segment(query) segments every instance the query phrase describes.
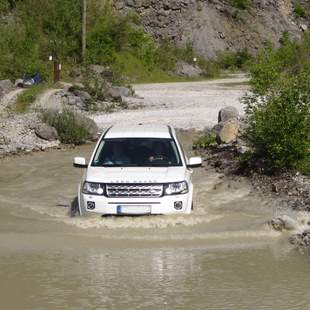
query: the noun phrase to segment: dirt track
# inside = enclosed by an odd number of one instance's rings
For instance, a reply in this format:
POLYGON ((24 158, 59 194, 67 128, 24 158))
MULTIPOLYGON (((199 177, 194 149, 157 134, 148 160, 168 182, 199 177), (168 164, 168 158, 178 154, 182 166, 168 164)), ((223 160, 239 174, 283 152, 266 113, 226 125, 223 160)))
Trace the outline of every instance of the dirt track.
POLYGON ((122 123, 134 124, 140 122, 169 124, 177 128, 189 129, 190 128, 202 129, 207 126, 211 126, 216 123, 219 109, 228 105, 236 107, 242 113, 243 109, 239 99, 247 89, 245 83, 248 79, 243 75, 237 75, 233 77, 226 79, 197 82, 154 84, 149 84, 135 85, 134 88, 137 95, 143 99, 137 101, 144 106, 137 110, 126 110, 110 114, 99 114, 93 117, 101 129, 115 124, 122 123))

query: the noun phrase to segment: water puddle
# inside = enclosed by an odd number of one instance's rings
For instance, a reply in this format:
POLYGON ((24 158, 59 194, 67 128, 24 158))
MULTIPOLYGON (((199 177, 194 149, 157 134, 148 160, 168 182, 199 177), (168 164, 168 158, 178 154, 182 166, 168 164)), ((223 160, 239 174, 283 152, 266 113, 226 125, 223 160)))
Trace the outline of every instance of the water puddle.
POLYGON ((75 197, 78 183, 83 172, 71 166, 72 156, 81 155, 88 156, 93 146, 89 145, 74 150, 45 152, 2 160, 0 176, 0 254, 1 264, 0 273, 1 309, 204 309, 307 309, 309 298, 309 260, 295 252, 287 240, 291 230, 276 231, 267 223, 273 218, 281 217, 293 231, 301 231, 308 226, 309 216, 284 212, 273 201, 254 193, 245 179, 231 180, 219 174, 201 168, 194 172, 195 198, 194 212, 190 215, 178 216, 114 217, 70 217, 70 203, 75 197))

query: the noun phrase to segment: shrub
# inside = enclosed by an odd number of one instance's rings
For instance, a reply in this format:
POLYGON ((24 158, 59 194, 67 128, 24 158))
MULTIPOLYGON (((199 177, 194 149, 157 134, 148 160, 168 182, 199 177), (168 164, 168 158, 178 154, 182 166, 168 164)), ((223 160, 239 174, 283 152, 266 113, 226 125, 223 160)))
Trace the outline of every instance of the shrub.
POLYGON ((216 143, 216 135, 213 133, 207 133, 202 136, 198 138, 194 141, 193 146, 195 148, 205 148, 211 145, 216 143))
POLYGON ((57 130, 61 142, 67 144, 73 144, 78 145, 83 143, 87 140, 90 135, 89 130, 83 124, 79 123, 74 113, 70 111, 66 110, 60 113, 47 111, 42 113, 42 120, 57 130))
POLYGON ((245 137, 254 150, 254 158, 261 160, 264 164, 266 169, 271 172, 284 168, 291 169, 297 168, 299 164, 309 158, 310 142, 310 74, 303 73, 298 76, 288 79, 282 80, 271 88, 266 96, 262 97, 257 94, 245 97, 243 100, 246 105, 247 125, 245 133, 245 137))
POLYGON ((307 16, 307 14, 303 6, 299 3, 297 3, 294 8, 294 12, 296 16, 302 18, 306 18, 307 16))
MULTIPOLYGON (((285 75, 289 76, 297 73, 301 71, 305 64, 304 60, 308 58, 307 53, 308 52, 302 53, 302 48, 303 43, 299 44, 291 41, 287 33, 284 33, 280 41, 281 45, 279 49, 274 49, 270 43, 267 43, 263 49, 258 54, 256 58, 249 67, 249 70, 251 75, 251 79, 250 83, 254 91, 262 95, 266 93, 271 87, 277 83, 279 79, 285 75)), ((306 42, 306 37, 303 41, 306 42)))
POLYGON ((235 52, 226 51, 220 52, 217 55, 216 62, 221 69, 223 69, 228 70, 226 69, 234 70, 239 69, 239 70, 243 69, 247 69, 246 68, 248 64, 253 58, 251 54, 249 53, 247 49, 242 49, 235 52))
POLYGON ((240 9, 245 10, 243 9, 248 9, 251 5, 252 4, 252 0, 232 0, 232 5, 237 8, 240 9))

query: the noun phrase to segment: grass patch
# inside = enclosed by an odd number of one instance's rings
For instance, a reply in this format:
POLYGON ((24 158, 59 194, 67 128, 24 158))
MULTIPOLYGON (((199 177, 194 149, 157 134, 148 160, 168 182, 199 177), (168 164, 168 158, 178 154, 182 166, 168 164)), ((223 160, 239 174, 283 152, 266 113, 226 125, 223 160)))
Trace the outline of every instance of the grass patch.
POLYGON ((10 107, 10 111, 14 113, 19 113, 19 114, 27 112, 27 111, 33 102, 37 99, 38 95, 42 93, 48 86, 49 85, 44 84, 40 84, 24 90, 21 94, 18 95, 16 100, 14 104, 10 107))
POLYGON ((207 133, 200 137, 196 139, 193 143, 193 148, 205 148, 216 143, 216 136, 215 134, 210 132, 211 133, 207 133))
POLYGON ((139 84, 140 83, 154 83, 177 82, 182 82, 186 81, 193 80, 188 78, 178 76, 170 74, 164 71, 158 67, 154 67, 150 69, 145 66, 140 60, 130 53, 124 52, 116 55, 116 62, 114 66, 114 70, 120 72, 125 76, 129 78, 131 82, 139 84))
POLYGON ((297 3, 294 8, 294 12, 296 16, 296 17, 301 18, 307 18, 308 16, 308 15, 305 9, 301 4, 297 3))
POLYGON ((90 133, 86 126, 76 118, 75 114, 70 111, 66 110, 61 113, 54 112, 48 111, 42 113, 42 119, 43 121, 56 129, 59 136, 61 142, 67 144, 73 144, 78 145, 83 143, 90 137, 90 133))

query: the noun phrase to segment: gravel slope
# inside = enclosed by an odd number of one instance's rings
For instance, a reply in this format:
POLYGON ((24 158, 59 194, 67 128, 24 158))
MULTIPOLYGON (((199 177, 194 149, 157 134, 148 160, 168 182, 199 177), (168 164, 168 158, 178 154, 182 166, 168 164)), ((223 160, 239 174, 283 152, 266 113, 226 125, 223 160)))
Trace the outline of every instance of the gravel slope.
POLYGON ((135 85, 134 88, 137 96, 144 98, 136 101, 144 106, 138 110, 128 110, 107 114, 98 114, 93 117, 100 128, 104 128, 115 124, 122 123, 135 124, 140 122, 147 123, 169 124, 177 128, 189 129, 191 128, 200 129, 214 125, 217 121, 218 112, 222 107, 230 105, 236 107, 242 115, 243 109, 239 99, 247 90, 245 83, 248 79, 243 75, 234 75, 233 77, 225 79, 197 82, 170 83, 156 84, 149 84, 135 85))

